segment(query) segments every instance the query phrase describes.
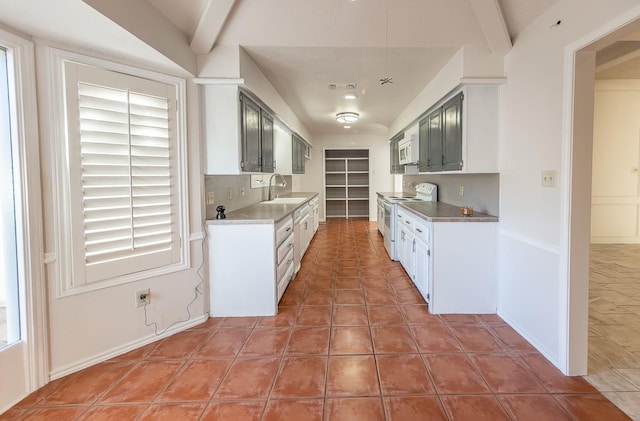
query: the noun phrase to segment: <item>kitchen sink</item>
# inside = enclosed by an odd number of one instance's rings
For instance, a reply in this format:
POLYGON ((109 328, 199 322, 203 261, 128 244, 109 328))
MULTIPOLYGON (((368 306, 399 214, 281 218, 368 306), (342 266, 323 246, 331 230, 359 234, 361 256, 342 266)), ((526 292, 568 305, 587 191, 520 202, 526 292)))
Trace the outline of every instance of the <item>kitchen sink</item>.
POLYGON ((305 198, 276 198, 269 201, 264 201, 259 203, 262 204, 295 204, 300 203, 309 199, 305 198))

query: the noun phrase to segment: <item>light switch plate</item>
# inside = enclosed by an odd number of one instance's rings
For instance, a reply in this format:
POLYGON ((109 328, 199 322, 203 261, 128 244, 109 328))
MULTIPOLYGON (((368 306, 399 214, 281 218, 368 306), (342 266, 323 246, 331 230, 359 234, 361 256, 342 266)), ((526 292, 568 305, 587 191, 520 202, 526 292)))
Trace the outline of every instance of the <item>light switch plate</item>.
POLYGON ((542 187, 556 187, 557 171, 553 170, 543 170, 542 173, 542 187))

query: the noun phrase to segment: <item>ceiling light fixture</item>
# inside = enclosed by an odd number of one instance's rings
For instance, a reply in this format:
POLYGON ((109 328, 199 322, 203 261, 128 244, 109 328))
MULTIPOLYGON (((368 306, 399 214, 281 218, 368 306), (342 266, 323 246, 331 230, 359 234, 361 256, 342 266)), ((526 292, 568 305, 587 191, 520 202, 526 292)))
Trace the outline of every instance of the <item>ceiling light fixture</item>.
POLYGON ((359 114, 354 112, 342 112, 336 114, 336 120, 340 123, 353 123, 359 120, 359 114))
POLYGON ((344 127, 345 129, 349 129, 352 127, 349 125, 345 125, 344 127))
POLYGON ((354 93, 349 93, 344 95, 344 99, 353 100, 351 99, 356 99, 357 97, 358 96, 354 93))
POLYGON ((388 0, 386 0, 385 3, 386 10, 385 19, 385 72, 386 76, 384 76, 379 79, 379 83, 382 85, 393 83, 392 77, 389 76, 388 67, 388 14, 389 16, 388 0))

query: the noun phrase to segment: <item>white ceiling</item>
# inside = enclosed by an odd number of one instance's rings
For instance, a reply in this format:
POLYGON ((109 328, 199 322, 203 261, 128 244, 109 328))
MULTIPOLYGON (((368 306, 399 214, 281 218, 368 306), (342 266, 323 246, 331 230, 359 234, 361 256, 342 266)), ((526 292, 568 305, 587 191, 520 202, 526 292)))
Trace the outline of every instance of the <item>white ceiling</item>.
MULTIPOLYGON (((165 17, 164 22, 183 34, 187 46, 196 37, 207 38, 207 26, 199 22, 214 22, 217 13, 220 28, 212 31, 211 42, 217 45, 241 45, 312 134, 346 133, 333 117, 337 111, 355 111, 361 114, 361 121, 353 125, 350 134, 384 130, 437 73, 452 55, 463 46, 489 51, 496 46, 495 18, 504 15, 504 29, 515 43, 520 32, 537 17, 555 4, 556 0, 239 0, 131 0, 155 7, 165 17), (330 91, 328 83, 356 83, 359 97, 353 102, 342 99, 340 90, 330 91), (392 76, 394 83, 381 86, 377 80, 384 76, 392 76)), ((178 69, 177 65, 125 30, 131 22, 114 23, 81 0, 0 0, 0 22, 41 38, 113 55, 137 62, 145 62, 178 69)), ((118 4, 127 7, 128 2, 119 0, 118 4)))

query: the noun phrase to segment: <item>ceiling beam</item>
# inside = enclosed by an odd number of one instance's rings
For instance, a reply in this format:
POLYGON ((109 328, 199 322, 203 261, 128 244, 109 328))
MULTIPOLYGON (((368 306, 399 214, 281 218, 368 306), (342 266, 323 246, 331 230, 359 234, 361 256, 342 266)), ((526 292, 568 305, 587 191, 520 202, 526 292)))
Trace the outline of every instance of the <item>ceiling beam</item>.
POLYGON ((117 0, 82 0, 87 4, 147 44, 193 75, 197 74, 197 59, 189 47, 187 38, 157 9, 145 1, 117 0))
POLYGON ((237 0, 208 0, 204 8, 190 45, 192 51, 197 55, 201 55, 208 54, 213 48, 219 36, 236 1, 237 0))
POLYGON ((503 55, 511 50, 512 45, 505 20, 498 0, 469 0, 472 6, 484 33, 490 49, 495 54, 503 55))

